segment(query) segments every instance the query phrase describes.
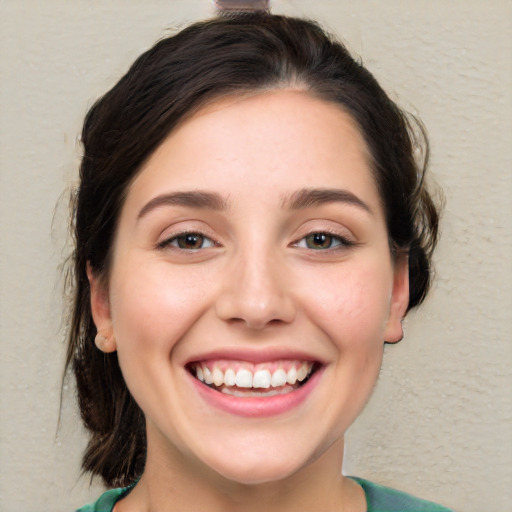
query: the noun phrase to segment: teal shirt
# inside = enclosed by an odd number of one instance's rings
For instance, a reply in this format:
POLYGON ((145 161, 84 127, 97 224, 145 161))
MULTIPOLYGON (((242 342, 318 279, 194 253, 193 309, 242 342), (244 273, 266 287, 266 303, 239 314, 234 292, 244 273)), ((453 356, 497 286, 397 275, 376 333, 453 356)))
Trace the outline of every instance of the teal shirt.
MULTIPOLYGON (((353 478, 356 482, 360 484, 365 493, 367 502, 367 512, 450 512, 450 510, 444 507, 431 502, 416 498, 408 494, 358 478, 353 478)), ((116 502, 126 495, 131 488, 121 488, 107 491, 94 503, 84 506, 75 512, 111 512, 116 502)))

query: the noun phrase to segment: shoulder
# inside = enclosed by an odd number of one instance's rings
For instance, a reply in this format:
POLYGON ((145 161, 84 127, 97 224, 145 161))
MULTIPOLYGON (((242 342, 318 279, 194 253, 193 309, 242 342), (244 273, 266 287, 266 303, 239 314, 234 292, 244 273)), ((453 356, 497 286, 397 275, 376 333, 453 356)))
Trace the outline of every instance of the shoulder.
MULTIPOLYGON (((366 496, 368 508, 368 512, 451 512, 450 509, 425 500, 420 499, 406 493, 359 478, 350 477, 355 481, 363 488, 366 496)), ((120 500, 131 488, 120 488, 107 491, 95 502, 80 508, 75 512, 111 512, 116 502, 120 500)))
POLYGON ((95 502, 84 506, 76 510, 76 512, 111 512, 116 502, 128 492, 129 488, 118 488, 109 490, 102 494, 99 499, 95 502))
POLYGON ((354 480, 363 488, 366 496, 368 507, 368 512, 451 512, 448 508, 436 504, 422 499, 417 498, 409 494, 387 487, 360 478, 350 477, 354 480))

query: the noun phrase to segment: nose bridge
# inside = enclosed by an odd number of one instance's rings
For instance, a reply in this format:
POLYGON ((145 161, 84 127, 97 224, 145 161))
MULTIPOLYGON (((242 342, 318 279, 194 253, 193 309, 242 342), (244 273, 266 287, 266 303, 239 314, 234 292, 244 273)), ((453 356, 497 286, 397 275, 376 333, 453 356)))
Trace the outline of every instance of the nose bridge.
POLYGON ((260 329, 271 323, 281 322, 288 323, 292 321, 295 315, 295 307, 286 282, 286 269, 283 261, 276 252, 268 248, 259 247, 255 249, 254 245, 244 250, 240 250, 233 258, 227 272, 227 281, 217 302, 217 310, 219 317, 225 320, 244 322, 249 328, 260 329))

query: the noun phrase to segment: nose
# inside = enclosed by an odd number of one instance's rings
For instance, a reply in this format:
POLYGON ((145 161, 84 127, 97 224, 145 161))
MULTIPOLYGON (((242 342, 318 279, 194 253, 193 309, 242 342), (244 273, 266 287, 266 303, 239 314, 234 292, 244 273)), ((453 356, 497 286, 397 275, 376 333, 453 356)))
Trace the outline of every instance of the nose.
POLYGON ((292 297, 290 284, 287 280, 283 265, 270 256, 258 255, 242 255, 229 266, 222 290, 216 302, 216 312, 219 318, 225 321, 242 324, 253 330, 260 330, 270 325, 284 324, 291 323, 296 315, 296 307, 292 297))

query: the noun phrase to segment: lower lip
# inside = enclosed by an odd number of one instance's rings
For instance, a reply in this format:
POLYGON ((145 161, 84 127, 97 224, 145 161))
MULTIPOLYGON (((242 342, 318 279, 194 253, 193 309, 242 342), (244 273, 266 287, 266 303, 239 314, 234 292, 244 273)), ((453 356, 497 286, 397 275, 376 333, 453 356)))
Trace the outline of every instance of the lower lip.
POLYGON ((195 388, 204 401, 213 406, 228 413, 244 417, 264 417, 282 414, 291 410, 303 403, 317 385, 317 384, 324 369, 320 368, 314 372, 305 384, 293 391, 281 395, 277 395, 266 397, 239 397, 230 395, 214 390, 194 377, 190 373, 189 376, 195 388))

